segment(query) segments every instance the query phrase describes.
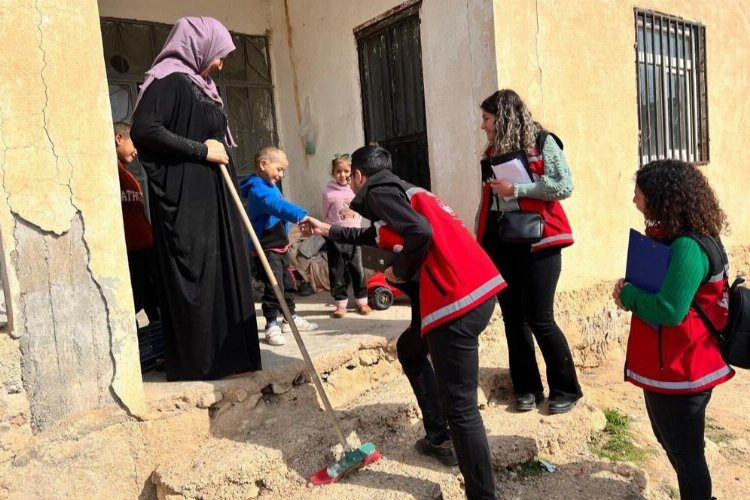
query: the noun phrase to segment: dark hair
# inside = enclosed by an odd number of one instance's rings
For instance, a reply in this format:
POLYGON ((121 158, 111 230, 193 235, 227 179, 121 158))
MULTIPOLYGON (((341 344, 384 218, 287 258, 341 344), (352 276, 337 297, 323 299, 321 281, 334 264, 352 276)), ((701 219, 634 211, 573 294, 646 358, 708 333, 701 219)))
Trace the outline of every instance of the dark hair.
POLYGON ((351 155, 348 153, 337 153, 333 155, 331 162, 331 174, 335 171, 336 166, 343 161, 347 161, 351 162, 351 155))
POLYGON ((717 238, 728 226, 726 215, 720 207, 716 196, 707 179, 695 165, 678 160, 658 160, 646 164, 637 171, 635 184, 644 195, 645 201, 644 213, 647 226, 658 229, 659 236, 665 240, 671 240, 687 232, 695 232, 701 235, 717 238))
POLYGON ((489 142, 492 149, 492 154, 497 155, 521 149, 529 151, 535 147, 537 136, 543 129, 542 125, 534 120, 530 111, 519 95, 511 89, 503 89, 495 92, 482 101, 480 108, 485 112, 495 116, 495 137, 489 142))
POLYGON ((128 138, 130 137, 131 126, 128 122, 117 121, 119 122, 114 122, 113 127, 115 136, 116 135, 121 133, 123 137, 128 138))
POLYGON ((499 97, 501 92, 498 90, 493 93, 482 101, 480 108, 484 111, 491 114, 497 115, 498 109, 498 103, 499 97))
POLYGON ((383 170, 392 170, 392 164, 391 155, 389 151, 379 146, 368 145, 360 148, 353 152, 351 156, 352 168, 352 173, 356 170, 361 170, 362 174, 368 177, 383 170))

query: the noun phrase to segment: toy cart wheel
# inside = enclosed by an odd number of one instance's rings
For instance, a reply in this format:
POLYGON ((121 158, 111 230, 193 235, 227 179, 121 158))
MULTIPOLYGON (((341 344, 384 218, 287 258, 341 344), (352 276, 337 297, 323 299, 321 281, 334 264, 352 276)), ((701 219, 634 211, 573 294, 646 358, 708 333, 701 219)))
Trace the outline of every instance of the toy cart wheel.
POLYGON ((393 304, 394 300, 394 296, 392 292, 388 288, 384 287, 377 287, 372 293, 370 297, 370 302, 372 307, 377 310, 386 310, 393 304))

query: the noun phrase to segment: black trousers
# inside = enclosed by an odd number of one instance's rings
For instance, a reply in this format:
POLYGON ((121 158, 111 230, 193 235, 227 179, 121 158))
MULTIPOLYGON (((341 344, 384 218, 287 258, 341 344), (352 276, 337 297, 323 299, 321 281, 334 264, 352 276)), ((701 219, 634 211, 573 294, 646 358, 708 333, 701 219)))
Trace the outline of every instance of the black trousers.
POLYGON ((655 436, 665 451, 677 475, 681 500, 711 500, 712 484, 704 452, 705 410, 713 392, 709 390, 690 394, 665 394, 644 390, 646 408, 655 436))
POLYGON ((485 430, 477 405, 477 394, 479 365, 478 354, 478 338, 489 322, 495 305, 495 298, 488 300, 464 315, 421 336, 418 299, 415 303, 413 297, 412 308, 412 324, 399 339, 397 345, 398 357, 413 389, 423 416, 423 422, 428 439, 436 445, 450 437, 455 448, 461 472, 464 477, 467 497, 471 499, 495 499, 491 458, 485 430), (432 362, 428 362, 428 353, 432 362))
POLYGON ((135 308, 136 313, 143 309, 151 322, 160 320, 159 302, 158 293, 156 260, 153 247, 145 249, 127 252, 130 277, 135 308))
POLYGON ((348 288, 351 283, 354 292, 355 298, 360 299, 367 297, 367 289, 365 284, 364 273, 361 256, 361 247, 343 243, 337 243, 327 239, 327 253, 331 294, 335 300, 343 300, 348 298, 348 288))
POLYGON ((545 360, 550 398, 579 399, 582 395, 570 349, 564 334, 555 322, 554 313, 554 298, 561 270, 561 251, 558 246, 531 253, 530 244, 517 244, 501 242, 497 237, 497 223, 490 215, 482 245, 508 284, 507 288, 497 296, 502 312, 509 352, 509 367, 514 390, 517 394, 532 393, 543 394, 543 387, 534 349, 534 337, 545 360))
MULTIPOLYGON (((289 308, 293 315, 295 312, 295 304, 296 282, 292 274, 290 266, 290 257, 287 251, 282 253, 266 250, 265 255, 273 272, 275 278, 281 290, 289 308)), ((275 294, 269 278, 266 273, 259 258, 256 255, 254 264, 260 278, 264 285, 264 290, 262 296, 262 311, 267 323, 272 322, 276 322, 281 309, 281 307, 275 294)))

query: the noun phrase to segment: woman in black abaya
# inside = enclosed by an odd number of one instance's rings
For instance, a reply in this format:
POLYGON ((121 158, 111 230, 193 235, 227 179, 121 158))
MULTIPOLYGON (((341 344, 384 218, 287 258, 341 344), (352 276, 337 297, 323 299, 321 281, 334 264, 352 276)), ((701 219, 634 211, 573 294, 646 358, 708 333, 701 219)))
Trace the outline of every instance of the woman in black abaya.
POLYGON ((224 58, 235 49, 228 31, 218 20, 205 17, 187 17, 177 21, 161 52, 146 75, 135 110, 131 134, 149 178, 150 209, 158 261, 166 357, 165 367, 168 380, 200 380, 215 379, 236 373, 261 369, 259 343, 251 284, 251 267, 241 220, 233 204, 216 163, 225 163, 236 183, 236 176, 227 148, 234 145, 221 99, 209 73, 222 68, 224 58))

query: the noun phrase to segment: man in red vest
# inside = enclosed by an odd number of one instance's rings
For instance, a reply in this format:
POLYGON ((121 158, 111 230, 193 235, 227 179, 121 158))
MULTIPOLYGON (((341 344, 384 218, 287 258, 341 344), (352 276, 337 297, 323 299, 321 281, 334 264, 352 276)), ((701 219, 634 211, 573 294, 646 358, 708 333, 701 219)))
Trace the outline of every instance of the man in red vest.
POLYGON ((378 146, 366 146, 352 153, 351 188, 356 194, 349 207, 374 222, 370 228, 349 228, 328 225, 312 218, 302 229, 307 234, 320 234, 338 242, 379 247, 395 252, 393 265, 384 271, 388 281, 405 290, 412 300, 413 316, 412 324, 399 339, 397 346, 399 359, 411 384, 423 415, 426 436, 417 442, 416 449, 449 465, 457 463, 464 477, 468 498, 495 499, 490 452, 482 419, 477 407, 478 367, 478 337, 488 324, 496 303, 494 296, 507 285, 489 258, 450 207, 431 192, 407 183, 392 173, 390 152, 378 146))
POLYGON ((134 303, 136 312, 144 309, 150 322, 159 320, 158 301, 155 276, 155 261, 153 253, 153 242, 151 224, 146 216, 144 198, 141 186, 135 177, 126 169, 125 165, 132 163, 138 154, 130 135, 130 125, 123 122, 115 122, 114 127, 115 148, 118 161, 118 169, 121 197, 121 202, 126 245, 134 303))

